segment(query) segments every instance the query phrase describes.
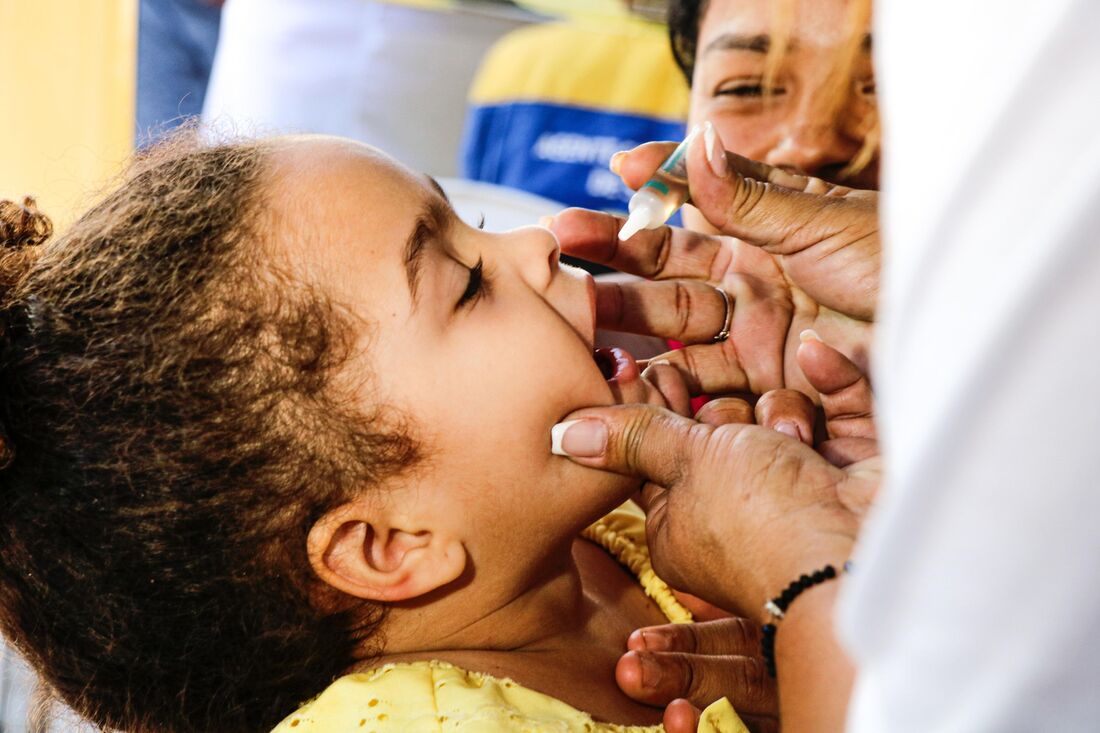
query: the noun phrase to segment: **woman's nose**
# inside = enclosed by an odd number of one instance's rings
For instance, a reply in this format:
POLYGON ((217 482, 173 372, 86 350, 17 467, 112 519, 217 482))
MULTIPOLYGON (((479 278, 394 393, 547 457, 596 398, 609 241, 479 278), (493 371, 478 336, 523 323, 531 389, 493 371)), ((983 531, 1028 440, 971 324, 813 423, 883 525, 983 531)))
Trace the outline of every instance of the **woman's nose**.
POLYGON ((782 136, 765 158, 764 162, 779 167, 796 168, 806 174, 828 179, 833 178, 847 165, 859 151, 859 145, 847 137, 839 127, 840 123, 836 115, 810 111, 782 128, 782 136))
POLYGON ((556 237, 545 228, 538 226, 529 226, 510 231, 505 235, 508 239, 504 246, 506 254, 511 258, 520 274, 530 287, 540 291, 548 287, 559 267, 560 250, 556 237))

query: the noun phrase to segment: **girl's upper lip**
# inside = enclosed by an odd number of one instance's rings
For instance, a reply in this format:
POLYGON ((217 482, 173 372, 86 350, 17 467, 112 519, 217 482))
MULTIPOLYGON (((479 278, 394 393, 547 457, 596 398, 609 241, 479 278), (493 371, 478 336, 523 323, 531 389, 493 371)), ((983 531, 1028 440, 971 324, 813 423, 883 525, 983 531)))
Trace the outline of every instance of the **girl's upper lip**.
POLYGON ((596 303, 596 285, 592 275, 579 267, 562 264, 561 268, 564 272, 560 273, 569 281, 562 293, 568 302, 560 305, 562 315, 591 350, 595 343, 597 310, 596 303), (586 298, 588 306, 585 310, 579 301, 582 297, 586 298), (575 289, 581 285, 584 289, 584 296, 575 289))

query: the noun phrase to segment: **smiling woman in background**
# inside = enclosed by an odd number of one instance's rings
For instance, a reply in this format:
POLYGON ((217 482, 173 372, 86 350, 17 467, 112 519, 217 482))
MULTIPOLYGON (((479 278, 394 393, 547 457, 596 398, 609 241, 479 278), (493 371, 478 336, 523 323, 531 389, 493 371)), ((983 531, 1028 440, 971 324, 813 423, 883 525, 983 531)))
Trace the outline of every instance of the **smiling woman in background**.
MULTIPOLYGON (((840 0, 791 0, 780 4, 766 0, 672 0, 669 9, 669 32, 673 53, 691 86, 689 125, 711 121, 730 151, 768 164, 858 188, 878 188, 878 124, 868 5, 840 0)), ((701 216, 688 209, 684 221, 693 229, 713 231, 701 216)))

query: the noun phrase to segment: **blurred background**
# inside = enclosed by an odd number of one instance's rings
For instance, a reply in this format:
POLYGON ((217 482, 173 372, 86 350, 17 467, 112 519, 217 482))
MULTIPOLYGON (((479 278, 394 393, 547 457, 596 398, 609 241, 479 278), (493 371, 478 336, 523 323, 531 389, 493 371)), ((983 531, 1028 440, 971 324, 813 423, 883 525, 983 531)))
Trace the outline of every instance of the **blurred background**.
MULTIPOLYGON (((225 0, 0 0, 0 199, 34 195, 61 231, 90 205, 136 150, 151 144, 185 121, 201 118, 216 135, 254 136, 281 133, 327 133, 353 137, 381 148, 409 166, 439 177, 461 216, 475 220, 483 213, 491 231, 530 223, 567 205, 624 211, 629 193, 607 167, 611 154, 649 140, 682 138, 689 90, 669 51, 662 0, 225 0)), ((4 646, 0 666, 0 733, 82 729, 62 711, 27 717, 34 700, 34 678, 15 652, 4 646)))
POLYGON ((460 182, 477 182, 528 193, 535 198, 514 197, 523 211, 560 204, 622 210, 629 195, 605 165, 613 152, 647 140, 681 137, 689 91, 668 50, 663 0, 227 0, 0 0, 0 179, 0 195, 10 198, 31 192, 61 227, 86 206, 94 192, 115 175, 134 149, 151 144, 185 120, 201 116, 218 134, 239 135, 310 132, 344 135, 376 145, 413 168, 444 178, 459 199, 508 194, 460 182))

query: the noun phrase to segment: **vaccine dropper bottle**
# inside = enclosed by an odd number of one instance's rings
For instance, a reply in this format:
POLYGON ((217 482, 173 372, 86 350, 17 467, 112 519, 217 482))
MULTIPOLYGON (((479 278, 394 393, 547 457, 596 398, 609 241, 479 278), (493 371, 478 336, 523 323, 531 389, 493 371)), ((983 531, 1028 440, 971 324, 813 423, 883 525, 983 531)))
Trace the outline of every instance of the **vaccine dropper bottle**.
POLYGON ((632 195, 628 205, 628 218, 618 235, 620 240, 627 240, 642 229, 654 229, 664 224, 688 199, 688 185, 686 163, 687 152, 698 132, 698 128, 694 128, 688 136, 679 144, 648 181, 632 195))

